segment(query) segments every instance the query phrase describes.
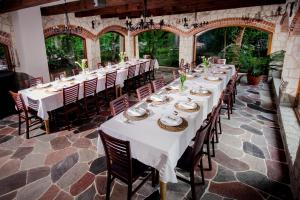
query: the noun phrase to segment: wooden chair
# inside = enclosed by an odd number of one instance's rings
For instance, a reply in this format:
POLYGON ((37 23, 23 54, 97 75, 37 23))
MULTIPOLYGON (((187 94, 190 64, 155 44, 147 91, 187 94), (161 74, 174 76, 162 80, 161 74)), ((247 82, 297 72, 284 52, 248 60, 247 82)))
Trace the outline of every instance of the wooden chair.
POLYGON ((31 78, 29 81, 30 87, 36 86, 36 85, 40 83, 41 85, 43 82, 43 77, 38 77, 34 78, 31 78))
POLYGON ((142 62, 144 63, 140 63, 139 71, 137 79, 138 81, 138 85, 140 86, 145 84, 146 82, 146 73, 145 75, 146 62, 142 62))
POLYGON ((73 68, 72 71, 73 76, 78 75, 80 73, 80 69, 76 68, 73 68))
POLYGON ((101 131, 99 131, 100 136, 103 144, 106 156, 107 170, 107 184, 106 199, 109 200, 110 198, 111 184, 114 178, 116 178, 128 185, 127 199, 130 200, 131 198, 142 185, 147 181, 150 176, 152 176, 152 182, 154 179, 154 169, 146 165, 131 157, 131 153, 130 142, 117 139, 108 135, 101 131), (136 180, 141 176, 145 177, 136 187, 133 191, 133 185, 136 180), (147 171, 151 171, 148 175, 144 176, 147 171))
POLYGON ((178 70, 173 70, 172 72, 173 76, 173 80, 175 80, 180 77, 179 76, 178 70))
POLYGON ((135 74, 137 65, 133 65, 129 66, 128 70, 127 79, 125 81, 125 91, 129 94, 131 90, 129 89, 135 89, 136 87, 136 81, 135 74))
POLYGON ((139 101, 140 101, 147 97, 148 96, 150 96, 152 92, 151 89, 151 85, 149 84, 147 84, 143 86, 138 88, 139 89, 136 89, 137 96, 139 101))
POLYGON ((63 88, 63 113, 65 121, 69 122, 68 123, 68 129, 69 131, 71 127, 71 123, 69 119, 69 114, 72 113, 76 113, 78 119, 80 116, 80 106, 78 101, 79 93, 79 84, 78 84, 65 88, 63 88))
POLYGON ((98 79, 96 76, 96 78, 89 80, 83 82, 84 89, 83 96, 83 105, 85 112, 86 115, 88 115, 88 106, 91 105, 92 105, 92 107, 96 108, 96 112, 98 113, 98 105, 97 91, 96 93, 97 87, 98 79))
POLYGON ((113 99, 117 98, 116 97, 116 85, 117 71, 113 71, 115 72, 108 73, 106 74, 105 91, 105 100, 107 101, 109 97, 109 93, 111 89, 113 94, 113 99))
POLYGON ((10 93, 14 101, 16 110, 17 110, 18 114, 19 123, 18 126, 19 136, 21 133, 21 124, 25 122, 26 126, 26 139, 29 139, 29 128, 42 122, 42 120, 35 114, 37 114, 38 104, 35 100, 35 103, 32 99, 32 102, 30 98, 29 102, 29 106, 30 105, 34 108, 26 107, 23 98, 21 94, 10 91, 10 93), (24 121, 21 120, 23 119, 24 121))
POLYGON ((233 106, 234 92, 234 84, 231 80, 226 87, 224 94, 224 97, 223 102, 226 106, 226 108, 221 108, 223 109, 227 109, 228 119, 230 119, 230 114, 234 113, 233 112, 233 108, 232 110, 233 106))
POLYGON ((112 116, 115 116, 129 108, 129 103, 127 94, 125 94, 110 102, 110 108, 112 116))
POLYGON ((156 92, 160 90, 161 88, 165 86, 165 82, 163 78, 163 77, 160 78, 151 82, 152 84, 153 91, 156 92))
POLYGON ((61 72, 50 74, 51 78, 52 82, 53 81, 57 78, 59 78, 60 80, 61 76, 67 77, 66 76, 66 71, 63 71, 61 72))
POLYGON ((177 163, 177 168, 184 170, 189 172, 189 180, 181 176, 177 176, 178 179, 183 181, 191 185, 192 197, 193 200, 197 199, 196 198, 195 181, 195 171, 196 167, 199 167, 200 167, 202 182, 201 184, 205 184, 203 168, 203 160, 202 162, 203 154, 203 145, 208 134, 210 134, 212 123, 211 119, 210 121, 198 130, 196 134, 195 140, 193 145, 188 147, 180 158, 177 163), (200 162, 200 166, 199 166, 199 162, 200 162))
POLYGON ((148 62, 150 62, 149 65, 149 70, 147 72, 147 78, 150 83, 151 80, 155 80, 155 61, 156 60, 152 59, 148 62))

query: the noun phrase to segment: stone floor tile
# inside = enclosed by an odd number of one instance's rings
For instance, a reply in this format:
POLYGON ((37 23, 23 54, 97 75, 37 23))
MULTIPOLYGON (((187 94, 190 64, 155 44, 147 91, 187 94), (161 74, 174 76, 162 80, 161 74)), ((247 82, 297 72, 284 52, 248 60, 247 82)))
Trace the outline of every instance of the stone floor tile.
POLYGON ((76 148, 72 147, 68 147, 68 148, 61 150, 60 150, 53 152, 46 156, 45 163, 45 165, 53 165, 59 162, 60 161, 61 161, 72 154, 76 152, 76 148))
POLYGON ((18 190, 17 199, 24 200, 28 200, 37 199, 50 187, 51 183, 50 177, 46 177, 29 184, 28 184, 19 191, 18 190))
POLYGON ((10 160, 9 160, 5 163, 4 163, 0 169, 0 179, 1 179, 8 176, 13 174, 17 172, 19 170, 21 161, 18 159, 12 159, 10 160))
POLYGON ((94 199, 96 192, 95 186, 92 184, 91 187, 90 187, 85 191, 78 196, 77 199, 80 200, 87 200, 94 199))
POLYGON ((42 166, 44 164, 45 156, 42 154, 30 154, 28 155, 22 160, 21 164, 21 168, 22 170, 26 170, 32 168, 42 166))
POLYGON ((257 146, 252 143, 248 142, 245 141, 243 144, 243 148, 244 152, 253 156, 264 159, 265 157, 263 151, 257 146))
POLYGON ((71 145, 71 144, 66 137, 62 136, 60 137, 58 137, 51 140, 50 143, 52 147, 54 150, 58 150, 63 149, 71 145))
POLYGON ((218 165, 217 175, 214 177, 213 181, 216 182, 229 182, 236 181, 236 179, 233 171, 230 170, 220 165, 218 165))
POLYGON ((95 175, 91 173, 87 172, 89 173, 87 173, 80 178, 77 182, 72 185, 70 189, 70 193, 74 196, 76 196, 82 192, 94 182, 95 175))
POLYGON ((249 166, 245 163, 237 159, 233 159, 231 158, 227 155, 221 151, 220 150, 216 150, 216 155, 213 159, 220 164, 234 171, 242 171, 249 170, 249 166))
POLYGON ((267 169, 268 173, 267 174, 270 179, 280 182, 288 184, 290 183, 289 174, 289 169, 287 164, 278 162, 277 161, 267 160, 266 161, 267 169))
POLYGON ((48 176, 50 173, 50 168, 46 166, 42 166, 44 167, 39 167, 28 170, 27 177, 27 184, 35 181, 44 177, 48 176))
POLYGON ((265 160, 248 154, 245 154, 240 160, 248 164, 250 168, 250 170, 256 171, 261 173, 263 174, 267 174, 267 170, 265 162, 265 160))
POLYGON ((286 156, 284 150, 275 148, 275 147, 269 145, 268 148, 268 149, 270 153, 270 158, 275 161, 282 162, 286 162, 287 160, 286 161, 286 156))
POLYGON ((106 157, 104 156, 101 157, 96 159, 91 163, 89 171, 96 175, 100 173, 101 173, 107 169, 106 166, 107 168, 106 161, 106 157))
POLYGON ((74 147, 81 148, 88 148, 91 144, 90 140, 86 138, 79 138, 73 145, 74 147))
POLYGON ((261 131, 258 129, 252 126, 246 125, 248 124, 244 124, 239 127, 247 131, 257 135, 263 135, 262 131, 261 131))
POLYGON ((79 161, 81 162, 85 162, 87 163, 93 160, 97 157, 97 153, 94 151, 87 149, 83 148, 85 149, 80 149, 79 152, 79 161))
POLYGON ((55 198, 59 191, 59 188, 55 185, 51 185, 49 189, 48 187, 48 190, 38 199, 41 200, 53 200, 55 198))
POLYGON ((95 184, 97 189, 98 194, 103 195, 107 194, 106 193, 106 186, 107 188, 106 180, 107 180, 106 176, 103 176, 99 175, 101 176, 96 176, 95 180, 95 184))
POLYGON ((0 188, 1 188, 0 192, 0 196, 4 195, 5 194, 9 193, 19 188, 24 186, 26 183, 27 172, 25 171, 21 171, 17 173, 0 180, 0 188))
POLYGON ((13 191, 15 192, 12 192, 2 196, 0 196, 0 200, 12 200, 16 198, 17 192, 18 191, 13 191))
POLYGON ((63 191, 62 191, 56 196, 55 200, 73 200, 73 197, 67 193, 63 191))
POLYGON ((12 156, 12 158, 17 158, 21 159, 21 160, 25 158, 25 156, 33 151, 33 147, 19 147, 12 156))

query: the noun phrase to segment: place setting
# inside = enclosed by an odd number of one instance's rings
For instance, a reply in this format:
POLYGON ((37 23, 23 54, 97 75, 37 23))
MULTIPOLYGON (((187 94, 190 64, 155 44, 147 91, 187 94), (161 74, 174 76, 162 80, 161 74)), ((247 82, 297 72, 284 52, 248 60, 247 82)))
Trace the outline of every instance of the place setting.
POLYGON ((177 114, 180 114, 176 111, 172 112, 174 113, 167 113, 162 115, 157 121, 158 126, 163 129, 170 132, 179 132, 184 130, 188 127, 188 123, 187 120, 177 114))
POLYGON ((190 92, 191 95, 200 96, 209 96, 213 93, 211 91, 207 89, 202 86, 199 86, 199 87, 191 89, 190 92))
POLYGON ((205 80, 213 82, 218 82, 224 80, 222 78, 217 76, 212 75, 208 75, 204 77, 205 80))
POLYGON ((165 94, 163 93, 165 92, 161 91, 155 94, 152 94, 151 96, 146 99, 146 103, 149 103, 151 105, 160 105, 168 103, 173 99, 165 94))
POLYGON ((148 109, 141 105, 137 105, 129 108, 123 112, 124 120, 124 122, 129 121, 127 120, 138 121, 148 118, 150 114, 150 111, 148 109))

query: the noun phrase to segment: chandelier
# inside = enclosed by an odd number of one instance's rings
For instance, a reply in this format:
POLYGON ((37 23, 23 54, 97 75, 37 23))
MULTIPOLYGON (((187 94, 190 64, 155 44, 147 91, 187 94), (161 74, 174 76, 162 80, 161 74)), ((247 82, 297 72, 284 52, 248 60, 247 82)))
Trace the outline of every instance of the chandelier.
MULTIPOLYGON (((135 24, 132 24, 132 20, 130 18, 126 17, 126 21, 125 26, 126 24, 126 29, 130 31, 133 31, 141 29, 152 29, 154 26, 154 22, 152 18, 147 18, 147 0, 144 0, 144 8, 143 13, 140 19, 140 21, 135 24)), ((161 23, 160 21, 160 26, 162 26, 161 23)))
POLYGON ((187 17, 185 17, 182 19, 177 20, 177 23, 183 23, 183 27, 187 29, 194 28, 199 28, 205 26, 209 24, 209 22, 207 21, 198 22, 197 17, 197 13, 195 13, 194 19, 194 23, 189 24, 189 20, 190 21, 187 17))
POLYGON ((255 13, 254 17, 250 17, 250 14, 242 16, 242 20, 246 21, 247 22, 255 22, 264 21, 262 20, 270 21, 277 17, 282 16, 286 17, 288 12, 288 9, 290 9, 289 16, 290 18, 293 14, 293 9, 295 5, 296 2, 295 1, 293 2, 289 2, 285 5, 285 9, 284 10, 281 6, 277 6, 279 7, 274 11, 270 11, 272 12, 269 14, 264 13, 261 11, 257 11, 259 12, 255 13))
POLYGON ((52 31, 56 34, 69 34, 73 33, 80 34, 82 31, 82 27, 78 26, 71 26, 70 23, 69 16, 68 16, 66 0, 64 0, 64 4, 65 18, 65 25, 63 26, 56 26, 52 28, 52 31))

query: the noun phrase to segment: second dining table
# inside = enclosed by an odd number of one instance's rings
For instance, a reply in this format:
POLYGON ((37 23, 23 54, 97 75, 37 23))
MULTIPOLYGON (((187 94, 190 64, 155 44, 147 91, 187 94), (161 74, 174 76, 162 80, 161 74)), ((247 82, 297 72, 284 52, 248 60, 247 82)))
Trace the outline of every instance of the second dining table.
MULTIPOLYGON (((99 129, 107 134, 122 140, 129 141, 131 146, 131 151, 132 157, 143 163, 155 168, 159 171, 161 191, 161 199, 166 199, 166 183, 170 182, 175 183, 177 182, 175 167, 179 159, 204 121, 217 103, 222 92, 235 72, 235 67, 232 65, 213 65, 209 72, 195 73, 188 77, 185 83, 182 91, 178 89, 171 91, 172 88, 179 88, 179 79, 172 82, 151 96, 158 95, 165 95, 169 100, 162 104, 149 103, 149 97, 134 105, 134 108, 142 107, 149 112, 148 117, 142 120, 128 120, 123 112, 100 125, 99 129), (172 131, 164 129, 159 125, 159 121, 166 115, 172 115, 175 113, 186 121, 188 125, 185 129, 178 131, 172 131), (185 102, 187 101, 195 103, 200 107, 194 112, 187 112, 176 107, 179 102, 185 102), (200 89, 199 88, 210 92, 206 95, 196 95, 192 92, 200 89)), ((100 155, 104 155, 104 149, 100 137, 98 137, 97 150, 100 155)))

